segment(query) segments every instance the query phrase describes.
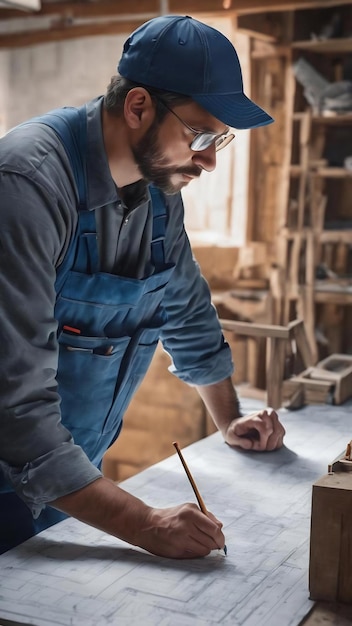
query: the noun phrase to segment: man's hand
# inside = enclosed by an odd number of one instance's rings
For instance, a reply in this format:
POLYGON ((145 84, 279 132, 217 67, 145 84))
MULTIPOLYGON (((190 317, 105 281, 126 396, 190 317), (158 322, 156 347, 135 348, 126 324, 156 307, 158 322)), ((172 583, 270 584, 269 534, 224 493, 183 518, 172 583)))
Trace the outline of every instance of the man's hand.
POLYGON ((212 550, 224 548, 225 540, 222 530, 222 523, 211 513, 203 514, 196 504, 187 503, 170 508, 160 509, 153 508, 116 485, 108 479, 101 477, 82 489, 57 499, 52 505, 78 519, 125 541, 131 544, 136 545, 156 555, 171 558, 181 559, 202 557, 208 555, 212 550))
POLYGON ((212 513, 205 514, 194 504, 188 503, 165 509, 150 508, 140 527, 138 541, 139 546, 156 555, 170 558, 183 559, 207 556, 212 550, 224 548, 225 539, 221 529, 223 525, 212 513))
POLYGON ((231 378, 227 378, 220 382, 206 386, 198 386, 197 389, 212 417, 214 422, 226 441, 231 446, 236 446, 246 450, 265 451, 271 451, 280 448, 283 444, 285 430, 281 423, 275 410, 269 407, 246 416, 241 415, 239 402, 231 378))
POLYGON ((247 450, 264 451, 271 451, 280 448, 283 444, 283 439, 286 431, 280 422, 276 411, 270 408, 267 408, 260 411, 233 420, 229 425, 224 435, 225 441, 231 446, 236 446, 247 450))

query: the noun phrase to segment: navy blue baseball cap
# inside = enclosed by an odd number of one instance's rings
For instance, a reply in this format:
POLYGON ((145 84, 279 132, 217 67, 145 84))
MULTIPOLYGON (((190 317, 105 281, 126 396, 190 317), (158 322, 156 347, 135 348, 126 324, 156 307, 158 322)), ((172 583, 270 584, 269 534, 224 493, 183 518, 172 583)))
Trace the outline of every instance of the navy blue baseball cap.
POLYGON ((227 38, 217 30, 189 16, 167 15, 149 20, 133 32, 125 42, 122 55, 117 68, 120 75, 134 82, 148 86, 189 96, 217 119, 231 127, 239 129, 247 129, 265 125, 273 122, 273 118, 244 94, 241 68, 235 48, 227 38))

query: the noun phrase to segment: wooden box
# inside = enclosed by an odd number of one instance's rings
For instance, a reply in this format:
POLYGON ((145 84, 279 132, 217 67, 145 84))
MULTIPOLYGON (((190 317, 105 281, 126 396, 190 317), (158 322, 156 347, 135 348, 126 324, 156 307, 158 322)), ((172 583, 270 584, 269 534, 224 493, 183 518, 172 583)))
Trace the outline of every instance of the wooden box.
POLYGON ((329 473, 321 478, 313 485, 310 548, 309 580, 310 599, 347 603, 352 604, 352 472, 342 470, 329 473))
POLYGON ((321 378, 325 375, 329 378, 334 380, 335 384, 334 399, 334 404, 338 405, 343 403, 352 396, 352 356, 345 354, 337 354, 335 353, 320 361, 317 366, 318 370, 317 376, 321 378))
POLYGON ((352 356, 343 354, 332 354, 320 362, 314 367, 309 367, 298 375, 284 381, 283 388, 283 397, 288 403, 292 403, 292 398, 300 392, 301 396, 300 406, 303 404, 315 404, 324 403, 340 405, 352 396, 352 356))

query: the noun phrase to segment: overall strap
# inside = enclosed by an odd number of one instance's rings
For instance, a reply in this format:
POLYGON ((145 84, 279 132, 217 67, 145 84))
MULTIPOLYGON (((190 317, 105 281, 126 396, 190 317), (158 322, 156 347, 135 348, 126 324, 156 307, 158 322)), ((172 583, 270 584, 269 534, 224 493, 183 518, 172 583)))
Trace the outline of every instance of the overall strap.
MULTIPOLYGON (((72 168, 79 196, 79 204, 78 208, 81 214, 80 220, 82 228, 86 227, 91 234, 95 229, 95 220, 94 211, 86 212, 87 190, 85 159, 87 138, 86 115, 86 108, 83 106, 78 108, 72 107, 65 107, 54 110, 44 115, 33 118, 24 124, 35 122, 45 124, 54 130, 60 139, 65 149, 72 168)), ((164 243, 167 219, 167 212, 164 198, 160 190, 152 185, 149 186, 153 209, 153 220, 151 250, 152 262, 157 273, 165 268, 165 256, 164 243)), ((87 236, 87 243, 90 251, 91 263, 91 270, 98 271, 98 255, 95 238, 87 236)), ((64 273, 65 260, 58 273, 64 273)))
POLYGON ((151 253, 152 261, 156 271, 164 270, 165 264, 165 254, 164 243, 167 221, 167 211, 164 198, 160 190, 156 187, 152 185, 149 185, 149 190, 151 195, 153 210, 153 225, 152 232, 151 253))
MULTIPOLYGON (((83 219, 79 219, 78 228, 62 263, 58 268, 55 286, 56 292, 59 293, 65 281, 67 273, 71 268, 75 262, 76 254, 76 245, 79 240, 79 236, 81 229, 88 226, 88 230, 95 232, 95 218, 94 211, 88 212, 86 208, 87 198, 87 192, 85 160, 87 137, 87 125, 86 108, 83 106, 79 108, 69 107, 59 108, 25 122, 24 124, 30 124, 34 122, 44 124, 54 130, 63 145, 70 163, 77 188, 79 200, 78 207, 79 214, 83 219)), ((98 264, 97 259, 98 255, 95 235, 94 237, 95 248, 94 253, 94 264, 98 264)), ((81 270, 86 270, 85 265, 81 270)))
POLYGON ((69 107, 65 107, 53 110, 44 115, 33 118, 23 124, 29 124, 35 122, 45 124, 54 130, 62 142, 70 162, 78 191, 79 199, 79 210, 85 210, 87 194, 86 189, 86 174, 85 159, 87 138, 86 119, 86 112, 85 105, 79 108, 69 107))
MULTIPOLYGON (((99 271, 99 258, 96 235, 95 211, 87 211, 87 188, 85 159, 87 139, 87 133, 86 110, 84 106, 79 108, 66 107, 52 111, 37 119, 42 123, 47 124, 56 132, 63 144, 70 162, 78 191, 79 197, 79 218, 78 235, 80 235, 74 265, 76 271, 82 272, 95 273, 99 271)), ((72 264, 72 259, 67 259, 67 265, 72 264)))

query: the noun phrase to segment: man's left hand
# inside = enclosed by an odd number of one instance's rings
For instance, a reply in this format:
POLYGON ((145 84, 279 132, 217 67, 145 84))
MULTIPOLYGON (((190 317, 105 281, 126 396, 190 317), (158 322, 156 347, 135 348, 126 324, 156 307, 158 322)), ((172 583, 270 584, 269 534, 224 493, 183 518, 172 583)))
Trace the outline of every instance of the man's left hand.
POLYGON ((285 430, 279 419, 275 410, 271 408, 267 408, 233 420, 229 425, 224 436, 225 440, 227 444, 248 450, 263 451, 272 451, 282 447, 285 430))

